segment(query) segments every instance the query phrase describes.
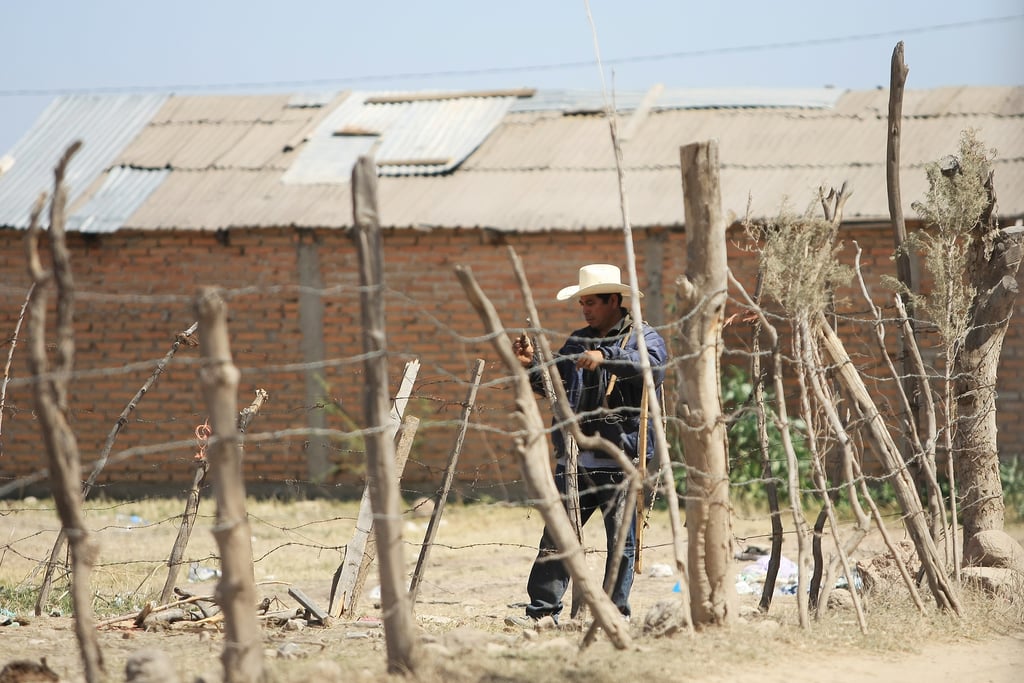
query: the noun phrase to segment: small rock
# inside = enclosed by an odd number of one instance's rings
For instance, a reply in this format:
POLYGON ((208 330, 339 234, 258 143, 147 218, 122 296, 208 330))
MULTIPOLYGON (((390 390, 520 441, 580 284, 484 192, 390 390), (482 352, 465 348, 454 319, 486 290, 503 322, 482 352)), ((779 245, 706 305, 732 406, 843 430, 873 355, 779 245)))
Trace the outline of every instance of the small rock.
POLYGON ((1003 598, 1012 603, 1024 600, 1024 574, 1013 569, 1002 567, 964 567, 962 573, 964 584, 978 587, 989 594, 1003 598))
POLYGON ((0 671, 0 683, 44 683, 61 680, 59 675, 48 666, 44 656, 38 663, 30 660, 16 660, 9 663, 0 671))
POLYGON ((645 615, 642 629, 644 634, 659 637, 673 635, 689 623, 689 615, 683 612, 681 601, 675 600, 668 600, 656 603, 645 615))
POLYGON ((986 530, 976 534, 969 539, 965 547, 963 560, 965 565, 970 566, 1007 568, 1024 573, 1024 548, 1004 531, 996 530, 986 530))
POLYGON ((845 610, 854 610, 854 605, 853 596, 849 590, 844 588, 836 588, 829 595, 827 607, 830 609, 845 610))
POLYGON ((289 619, 285 624, 285 630, 292 631, 301 631, 307 627, 307 622, 303 619, 289 619))
POLYGON ((305 656, 301 649, 296 643, 289 642, 283 644, 276 649, 276 657, 280 659, 295 659, 305 656))

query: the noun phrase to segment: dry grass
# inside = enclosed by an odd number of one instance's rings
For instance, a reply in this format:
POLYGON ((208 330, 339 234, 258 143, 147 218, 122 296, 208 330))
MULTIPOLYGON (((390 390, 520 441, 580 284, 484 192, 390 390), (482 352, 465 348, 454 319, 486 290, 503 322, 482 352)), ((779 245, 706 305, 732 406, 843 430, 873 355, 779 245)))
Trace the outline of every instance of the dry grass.
MULTIPOLYGON (((966 591, 962 621, 936 610, 930 600, 926 615, 919 615, 901 587, 867 599, 868 634, 861 634, 852 611, 832 611, 806 631, 799 629, 793 597, 778 596, 768 617, 754 614, 752 596, 741 598, 741 619, 731 628, 706 630, 693 637, 652 638, 641 634, 642 615, 657 602, 672 599, 677 577, 638 576, 634 588, 634 649, 619 653, 603 637, 581 654, 579 632, 553 631, 529 637, 503 624, 503 617, 522 610, 511 605, 525 600, 525 581, 542 525, 539 515, 526 507, 481 505, 448 507, 420 588, 416 612, 429 665, 420 679, 426 681, 620 681, 624 679, 725 680, 757 674, 763 680, 813 680, 794 676, 853 657, 859 662, 907 657, 937 642, 981 645, 1024 628, 1024 600, 1012 605, 966 591), (767 678, 762 671, 788 671, 791 678, 767 678)), ((326 605, 330 578, 354 529, 356 502, 313 501, 249 501, 256 574, 261 592, 284 608, 298 606, 286 594, 291 584, 326 605)), ((130 502, 92 502, 87 517, 102 546, 93 588, 98 619, 131 612, 158 595, 167 573, 163 564, 174 540, 183 501, 165 499, 130 502)), ((272 681, 375 681, 385 676, 385 650, 380 627, 372 623, 345 623, 296 631, 266 628, 267 667, 272 681), (292 658, 277 656, 278 649, 295 651, 292 658)), ((29 615, 40 576, 35 567, 49 552, 58 527, 51 501, 10 501, 0 504, 5 548, 0 554, 0 607, 29 615)), ((181 624, 159 633, 126 628, 101 630, 101 646, 116 681, 130 652, 154 646, 173 654, 183 676, 218 670, 223 640, 218 629, 181 624)), ((69 617, 32 619, 25 627, 0 630, 0 662, 27 653, 46 655, 57 670, 73 675, 80 669, 69 617)), ((213 503, 204 502, 189 548, 188 559, 216 568, 216 546, 210 531, 213 503)), ((646 534, 645 565, 670 564, 668 523, 661 511, 646 534)), ((409 514, 406 519, 406 564, 412 573, 427 519, 409 514)), ((768 520, 749 518, 735 521, 739 544, 762 544, 768 520)), ((189 584, 183 569, 177 584, 195 593, 212 592, 215 583, 189 584)), ((603 546, 603 533, 595 522, 586 528, 588 546, 603 546)), ((379 611, 364 597, 356 616, 379 618, 379 611)), ((56 599, 67 590, 62 578, 52 591, 56 599)), ((590 567, 600 567, 604 556, 594 553, 590 567)), ((1016 538, 1024 538, 1024 528, 1014 528, 1016 538)), ((864 551, 878 546, 871 538, 864 551)), ((58 599, 53 608, 67 610, 58 599)))

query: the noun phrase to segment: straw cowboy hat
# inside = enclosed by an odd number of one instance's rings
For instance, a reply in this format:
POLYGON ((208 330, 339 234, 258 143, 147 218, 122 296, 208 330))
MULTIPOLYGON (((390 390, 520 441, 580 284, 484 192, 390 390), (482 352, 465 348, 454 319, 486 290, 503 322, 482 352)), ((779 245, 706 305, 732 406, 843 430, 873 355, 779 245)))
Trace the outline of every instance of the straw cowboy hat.
MULTIPOLYGON (((579 284, 566 287, 560 290, 556 296, 556 300, 563 301, 578 296, 580 297, 591 294, 618 293, 626 297, 631 294, 629 286, 621 282, 620 269, 614 265, 604 264, 590 264, 579 268, 579 284)), ((638 296, 644 297, 641 291, 638 296)))

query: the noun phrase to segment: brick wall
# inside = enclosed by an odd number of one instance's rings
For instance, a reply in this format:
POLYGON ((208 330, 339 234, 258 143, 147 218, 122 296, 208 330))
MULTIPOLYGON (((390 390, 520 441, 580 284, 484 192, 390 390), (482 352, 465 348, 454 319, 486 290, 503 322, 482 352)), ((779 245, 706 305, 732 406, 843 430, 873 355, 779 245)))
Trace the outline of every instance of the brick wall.
MULTIPOLYGON (((335 231, 301 231, 282 229, 221 233, 124 231, 107 236, 69 235, 78 297, 76 308, 76 377, 70 389, 71 419, 88 472, 119 415, 182 330, 195 320, 191 302, 200 285, 225 287, 234 360, 242 372, 238 407, 246 406, 257 388, 266 388, 271 398, 248 431, 255 434, 307 427, 318 416, 327 427, 345 432, 362 427, 362 375, 357 253, 347 234, 335 231), (309 395, 303 365, 303 323, 299 316, 300 282, 297 265, 300 240, 317 245, 322 285, 324 358, 320 396, 309 395)), ((404 482, 409 488, 435 489, 452 446, 474 359, 485 359, 486 367, 471 428, 461 454, 457 485, 490 496, 521 480, 507 431, 512 403, 505 370, 483 336, 483 328, 454 275, 454 265, 468 265, 512 332, 525 324, 526 312, 509 262, 506 242, 514 247, 524 263, 543 323, 557 343, 581 321, 574 302, 554 302, 555 291, 576 281, 578 267, 590 261, 624 265, 622 235, 613 231, 500 236, 480 230, 395 231, 385 233, 386 302, 392 390, 396 389, 404 362, 415 357, 422 363, 408 411, 422 420, 404 482)), ((196 375, 197 348, 182 348, 129 418, 113 449, 116 460, 106 466, 99 485, 129 489, 141 485, 188 487, 195 449, 183 443, 207 417, 196 375)), ((34 419, 23 338, 15 351, 2 426, 0 484, 39 470, 45 459, 34 419)), ((672 321, 675 280, 685 269, 684 235, 670 231, 636 231, 639 283, 660 310, 645 309, 649 321, 672 321)), ((298 435, 258 440, 246 446, 245 473, 250 486, 272 491, 314 482, 306 463, 317 438, 298 435)), ((1018 310, 1003 349, 999 389, 1000 446, 1005 454, 1024 452, 1024 431, 1016 418, 1023 399, 1013 380, 1024 361, 1018 310)), ((12 335, 27 287, 21 231, 0 230, 0 330, 6 339, 12 335)), ((881 301, 878 276, 893 273, 891 238, 887 230, 858 229, 843 233, 847 244, 856 239, 863 249, 862 263, 881 301)), ((330 439, 324 444, 332 470, 324 486, 356 486, 361 481, 363 456, 359 439, 330 439)), ((728 258, 736 276, 753 290, 755 262, 733 243, 728 258)), ((727 361, 747 364, 743 330, 729 330, 727 361)), ((863 312, 859 297, 851 290, 847 307, 863 312)))

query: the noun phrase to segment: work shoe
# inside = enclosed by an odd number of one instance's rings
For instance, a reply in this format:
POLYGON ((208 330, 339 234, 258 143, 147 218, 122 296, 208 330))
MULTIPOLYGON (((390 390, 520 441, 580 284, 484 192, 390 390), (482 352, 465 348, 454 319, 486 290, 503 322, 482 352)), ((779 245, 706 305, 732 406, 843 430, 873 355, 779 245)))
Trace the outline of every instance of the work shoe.
POLYGON ((527 616, 519 616, 511 615, 504 618, 504 623, 509 626, 525 629, 532 629, 538 631, 544 631, 553 629, 558 625, 552 616, 548 615, 538 619, 527 616))
POLYGON ((536 628, 537 620, 527 616, 511 615, 504 618, 504 624, 508 626, 523 628, 525 629, 530 628, 536 628))

